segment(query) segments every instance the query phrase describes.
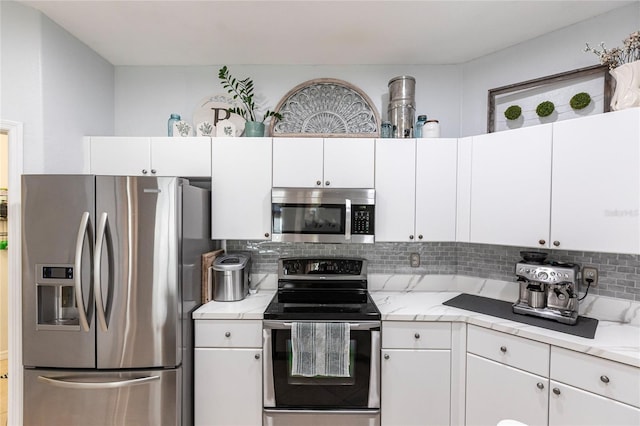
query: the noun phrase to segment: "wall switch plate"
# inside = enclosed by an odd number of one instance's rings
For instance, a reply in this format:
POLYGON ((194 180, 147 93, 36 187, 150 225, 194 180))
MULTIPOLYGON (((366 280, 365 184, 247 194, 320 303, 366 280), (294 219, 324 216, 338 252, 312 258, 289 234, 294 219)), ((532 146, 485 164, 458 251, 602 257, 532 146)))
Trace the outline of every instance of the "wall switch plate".
POLYGON ((598 279, 598 269, 594 267, 584 267, 582 271, 582 284, 584 285, 588 285, 591 280, 590 285, 595 287, 596 285, 597 287, 598 279))
POLYGON ((415 268, 420 266, 420 257, 419 253, 411 253, 410 256, 410 266, 415 268))

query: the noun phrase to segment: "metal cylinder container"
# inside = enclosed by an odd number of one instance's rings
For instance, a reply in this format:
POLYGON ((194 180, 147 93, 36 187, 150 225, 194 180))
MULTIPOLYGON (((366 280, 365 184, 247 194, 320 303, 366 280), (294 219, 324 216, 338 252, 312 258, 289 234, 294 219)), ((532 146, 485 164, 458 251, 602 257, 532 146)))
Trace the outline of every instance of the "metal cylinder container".
POLYGON ((251 260, 250 256, 246 254, 229 254, 217 257, 211 269, 213 273, 213 287, 212 296, 214 301, 236 301, 244 299, 249 292, 251 260))
POLYGON ((388 84, 389 92, 388 118, 392 125, 393 131, 393 137, 400 138, 409 138, 413 137, 413 129, 415 121, 415 78, 410 76, 399 76, 391 79, 388 84))

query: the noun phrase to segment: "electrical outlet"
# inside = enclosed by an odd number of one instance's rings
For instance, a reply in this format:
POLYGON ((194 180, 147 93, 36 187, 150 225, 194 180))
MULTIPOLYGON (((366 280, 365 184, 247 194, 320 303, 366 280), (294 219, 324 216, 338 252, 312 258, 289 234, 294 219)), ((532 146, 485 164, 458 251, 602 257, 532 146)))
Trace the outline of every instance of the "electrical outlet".
POLYGON ((420 257, 419 253, 411 253, 410 256, 410 266, 415 268, 420 266, 420 257))
POLYGON ((590 286, 597 286, 598 280, 598 269, 594 267, 584 267, 582 271, 582 275, 583 285, 587 285, 590 281, 590 286))

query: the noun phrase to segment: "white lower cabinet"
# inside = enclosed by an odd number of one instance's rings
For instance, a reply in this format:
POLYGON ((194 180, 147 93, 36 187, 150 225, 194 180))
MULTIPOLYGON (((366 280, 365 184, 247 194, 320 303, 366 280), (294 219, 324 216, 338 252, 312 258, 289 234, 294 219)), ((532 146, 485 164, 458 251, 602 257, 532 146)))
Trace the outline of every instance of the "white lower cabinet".
POLYGON ((262 349, 261 345, 262 329, 261 321, 246 320, 238 321, 214 320, 196 320, 195 337, 196 345, 194 353, 195 374, 194 381, 194 417, 196 426, 254 426, 262 424, 262 349))
POLYGON ((450 424, 451 378, 451 323, 388 322, 384 322, 382 336, 381 385, 381 422, 383 426, 398 426, 425 425, 441 426, 450 424))

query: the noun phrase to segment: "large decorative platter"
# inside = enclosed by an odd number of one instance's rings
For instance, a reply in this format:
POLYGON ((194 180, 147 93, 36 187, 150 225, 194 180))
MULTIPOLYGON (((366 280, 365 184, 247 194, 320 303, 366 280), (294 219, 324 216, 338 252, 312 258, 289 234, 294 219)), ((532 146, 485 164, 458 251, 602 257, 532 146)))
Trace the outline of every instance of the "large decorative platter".
POLYGON ((236 132, 235 136, 240 136, 244 130, 245 124, 245 119, 237 114, 228 114, 226 109, 240 106, 239 102, 230 95, 224 94, 218 94, 203 98, 199 101, 193 114, 194 128, 197 132, 197 136, 215 136, 217 122, 226 119, 230 120, 235 126, 236 132), (202 130, 203 126, 207 126, 208 123, 210 125, 204 133, 202 130))
POLYGON ((307 81, 297 86, 288 92, 277 105, 275 110, 284 116, 281 120, 271 120, 270 131, 271 136, 283 136, 360 137, 367 136, 376 138, 379 134, 380 122, 379 113, 368 96, 358 88, 347 82, 337 79, 323 78, 307 81))

